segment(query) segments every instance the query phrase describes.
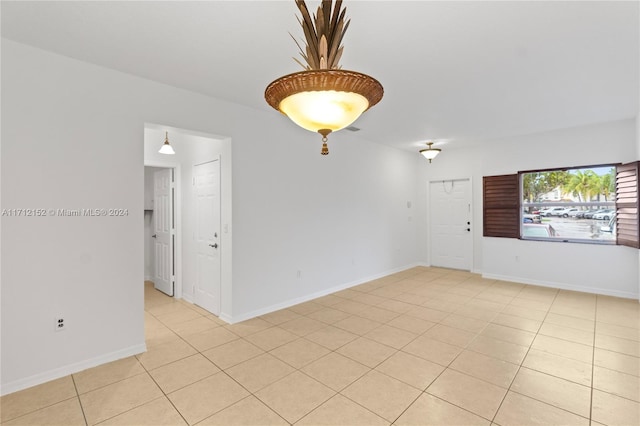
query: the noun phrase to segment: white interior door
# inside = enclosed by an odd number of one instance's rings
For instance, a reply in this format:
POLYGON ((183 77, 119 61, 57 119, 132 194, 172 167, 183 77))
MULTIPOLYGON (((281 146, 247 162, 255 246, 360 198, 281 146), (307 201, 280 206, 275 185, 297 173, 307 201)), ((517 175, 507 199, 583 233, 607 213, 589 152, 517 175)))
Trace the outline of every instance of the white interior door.
POLYGON ((155 241, 154 247, 155 263, 155 269, 153 279, 155 288, 165 293, 170 296, 174 296, 174 261, 174 238, 172 188, 172 169, 165 169, 154 172, 154 227, 153 229, 155 241))
POLYGON ((196 219, 195 239, 196 243, 196 278, 194 300, 196 304, 218 316, 220 312, 220 282, 221 278, 220 253, 220 160, 214 161, 194 166, 194 188, 196 203, 195 209, 196 219))
POLYGON ((469 179, 430 182, 430 241, 431 265, 436 266, 471 271, 473 247, 471 216, 471 187, 469 179))

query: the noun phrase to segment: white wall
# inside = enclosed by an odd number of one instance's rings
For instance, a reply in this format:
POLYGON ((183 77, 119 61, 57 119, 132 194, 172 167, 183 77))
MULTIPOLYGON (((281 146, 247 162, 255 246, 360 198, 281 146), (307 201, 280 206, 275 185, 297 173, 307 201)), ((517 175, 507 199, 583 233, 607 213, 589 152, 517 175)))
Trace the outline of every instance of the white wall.
POLYGON ((272 138, 259 132, 251 143, 238 146, 234 137, 234 271, 234 317, 245 318, 282 306, 304 298, 414 264, 417 260, 417 229, 414 221, 408 221, 412 211, 407 208, 407 201, 415 201, 417 165, 414 154, 360 141, 343 132, 332 136, 329 142, 330 156, 320 156, 320 137, 293 126, 284 117, 265 114, 257 125, 258 130, 272 121, 279 121, 293 136, 289 143, 283 134, 272 138), (244 161, 235 161, 239 154, 244 161), (242 166, 244 173, 235 173, 242 166))
POLYGON ((408 220, 407 201, 416 201, 416 155, 363 141, 344 131, 330 137, 330 156, 321 157, 319 137, 297 127, 271 109, 255 110, 84 63, 2 39, 2 208, 126 208, 131 213, 127 217, 77 218, 2 218, 1 393, 6 393, 144 350, 143 317, 143 235, 143 143, 145 123, 154 123, 230 137, 233 153, 232 184, 233 254, 232 287, 223 287, 223 312, 233 321, 417 263, 417 222, 408 220), (68 331, 53 333, 53 318, 60 313, 70 321, 68 331))
MULTIPOLYGON (((426 183, 430 180, 448 179, 471 176, 473 180, 474 219, 473 223, 474 247, 474 270, 486 276, 521 282, 615 295, 625 297, 638 298, 638 253, 632 248, 582 244, 523 241, 515 239, 482 238, 482 176, 509 174, 524 170, 630 162, 636 157, 635 120, 632 119, 513 138, 506 140, 486 141, 472 149, 448 149, 445 145, 442 152, 432 164, 422 163, 420 174, 420 191, 426 199, 426 183)), ((425 242, 421 247, 421 253, 426 262, 429 258, 428 246, 425 242)))

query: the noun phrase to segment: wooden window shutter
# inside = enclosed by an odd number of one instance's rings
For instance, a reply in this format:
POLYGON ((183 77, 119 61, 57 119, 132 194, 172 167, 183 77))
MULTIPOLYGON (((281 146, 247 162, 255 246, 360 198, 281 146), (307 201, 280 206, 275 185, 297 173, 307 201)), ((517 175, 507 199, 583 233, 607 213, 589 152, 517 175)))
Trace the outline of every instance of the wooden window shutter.
POLYGON ((617 244, 636 248, 640 248, 640 239, 639 232, 640 228, 639 203, 639 174, 640 162, 636 162, 617 166, 616 171, 616 213, 617 244))
POLYGON ((483 235, 487 237, 495 237, 520 238, 520 195, 519 174, 512 175, 490 176, 483 177, 483 235))

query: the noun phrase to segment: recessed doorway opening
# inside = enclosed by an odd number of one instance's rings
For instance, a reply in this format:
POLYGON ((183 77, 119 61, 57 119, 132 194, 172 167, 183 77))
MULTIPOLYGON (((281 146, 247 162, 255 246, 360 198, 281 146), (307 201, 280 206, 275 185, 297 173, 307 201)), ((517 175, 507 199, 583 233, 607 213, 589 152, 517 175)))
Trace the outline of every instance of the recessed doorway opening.
POLYGON ((145 281, 152 281, 155 287, 168 295, 194 303, 223 319, 230 318, 231 294, 231 139, 187 130, 155 124, 146 124, 144 131, 145 199, 145 281), (167 134, 175 154, 167 155, 158 152, 164 141, 167 134), (153 196, 149 191, 150 184, 153 188, 153 196))

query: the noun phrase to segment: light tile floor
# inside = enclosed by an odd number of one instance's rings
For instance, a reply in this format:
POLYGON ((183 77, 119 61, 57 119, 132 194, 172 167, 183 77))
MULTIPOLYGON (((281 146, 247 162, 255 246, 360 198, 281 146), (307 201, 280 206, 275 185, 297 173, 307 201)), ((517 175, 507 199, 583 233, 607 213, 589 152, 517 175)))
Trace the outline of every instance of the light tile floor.
POLYGON ((238 324, 228 325, 195 305, 169 298, 145 284, 145 324, 148 352, 121 360, 2 397, 2 425, 185 425, 277 425, 281 424, 322 425, 640 425, 640 305, 638 301, 490 280, 465 272, 419 267, 238 324))

